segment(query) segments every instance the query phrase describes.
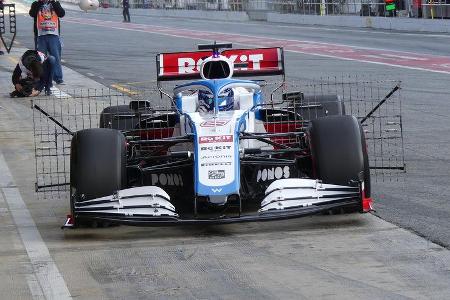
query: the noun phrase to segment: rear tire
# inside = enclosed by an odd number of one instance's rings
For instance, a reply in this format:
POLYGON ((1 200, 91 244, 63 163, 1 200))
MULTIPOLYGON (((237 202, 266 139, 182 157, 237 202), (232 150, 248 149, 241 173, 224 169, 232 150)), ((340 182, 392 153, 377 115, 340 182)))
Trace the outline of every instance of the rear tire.
MULTIPOLYGON (((365 189, 365 196, 370 198, 370 173, 365 138, 361 126, 354 116, 333 116, 312 120, 309 133, 314 177, 321 180, 325 183, 341 185, 348 185, 353 182, 364 181, 365 189)), ((362 206, 358 208, 350 211, 362 210, 362 206)))
POLYGON ((312 108, 304 107, 300 107, 296 108, 296 112, 301 115, 304 120, 312 120, 317 119, 322 117, 338 115, 345 115, 345 107, 344 103, 341 98, 337 95, 322 95, 318 96, 312 95, 308 95, 303 98, 302 105, 309 105, 320 104, 322 107, 310 107, 312 108))
POLYGON ((101 112, 100 117, 99 128, 109 128, 119 130, 127 130, 134 129, 135 125, 138 123, 138 119, 135 115, 135 111, 131 110, 128 105, 119 105, 115 106, 111 106, 107 107, 101 112), (119 115, 122 117, 115 117, 119 115))

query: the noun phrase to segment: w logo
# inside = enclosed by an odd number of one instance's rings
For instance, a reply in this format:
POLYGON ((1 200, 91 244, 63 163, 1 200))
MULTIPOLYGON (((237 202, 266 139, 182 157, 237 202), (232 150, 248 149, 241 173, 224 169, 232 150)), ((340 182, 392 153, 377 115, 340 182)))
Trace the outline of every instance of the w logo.
POLYGON ((222 188, 211 188, 212 192, 214 193, 218 193, 222 191, 222 188))

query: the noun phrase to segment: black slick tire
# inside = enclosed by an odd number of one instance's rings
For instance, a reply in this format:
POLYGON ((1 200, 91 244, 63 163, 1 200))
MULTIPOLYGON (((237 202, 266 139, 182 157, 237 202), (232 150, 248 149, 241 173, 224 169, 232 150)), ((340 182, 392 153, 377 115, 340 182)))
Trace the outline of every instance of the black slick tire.
POLYGON ((314 177, 321 180, 325 183, 341 185, 348 185, 353 182, 364 181, 365 189, 365 197, 370 196, 370 175, 365 138, 361 126, 355 117, 343 115, 344 116, 331 116, 312 120, 310 125, 309 136, 314 177))
POLYGON ((319 118, 328 116, 341 115, 345 115, 345 107, 344 103, 341 98, 337 95, 305 95, 302 102, 303 106, 296 107, 296 113, 300 115, 305 120, 313 120, 319 118), (318 108, 317 105, 321 105, 318 108))
POLYGON ((84 199, 87 200, 104 196, 109 195, 116 191, 125 187, 126 181, 126 141, 124 136, 118 130, 99 128, 78 131, 73 138, 71 144, 71 187, 75 189, 79 195, 84 195, 84 199))
POLYGON ((77 222, 73 209, 75 201, 84 201, 110 195, 117 191, 126 187, 126 141, 124 135, 118 130, 102 128, 94 128, 92 129, 87 129, 76 132, 71 142, 70 169, 70 178, 71 204, 72 214, 77 222))
POLYGON ((111 106, 107 107, 101 112, 100 117, 99 128, 109 128, 119 130, 129 130, 134 128, 138 121, 138 119, 135 115, 135 111, 131 110, 128 105, 119 105, 115 106, 111 106))
POLYGON ((74 212, 74 205, 75 201, 84 201, 110 195, 121 189, 125 188, 127 180, 126 171, 126 141, 124 135, 118 130, 102 128, 93 128, 77 131, 72 139, 70 153, 70 203, 72 216, 75 217, 75 226, 87 226, 96 227, 97 225, 106 226, 102 222, 90 221, 79 220, 74 212))

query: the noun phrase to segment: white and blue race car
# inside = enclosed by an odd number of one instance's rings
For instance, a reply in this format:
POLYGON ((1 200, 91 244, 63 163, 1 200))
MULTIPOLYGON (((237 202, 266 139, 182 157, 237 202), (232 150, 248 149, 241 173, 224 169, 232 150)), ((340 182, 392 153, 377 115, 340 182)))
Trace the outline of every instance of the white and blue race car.
POLYGON ((294 218, 329 211, 341 210, 367 212, 371 210, 370 177, 365 138, 361 126, 355 117, 345 114, 345 107, 339 97, 330 95, 311 97, 298 92, 284 93, 281 100, 263 98, 261 81, 237 79, 246 76, 284 75, 283 48, 232 49, 230 44, 199 45, 199 52, 164 53, 157 56, 158 82, 166 80, 194 80, 174 87, 172 94, 166 94, 172 102, 170 111, 157 111, 149 101, 132 101, 129 105, 113 106, 104 109, 100 118, 100 128, 85 129, 75 133, 71 143, 71 216, 66 225, 78 225, 93 222, 110 222, 122 224, 146 226, 185 224, 244 222, 294 218))

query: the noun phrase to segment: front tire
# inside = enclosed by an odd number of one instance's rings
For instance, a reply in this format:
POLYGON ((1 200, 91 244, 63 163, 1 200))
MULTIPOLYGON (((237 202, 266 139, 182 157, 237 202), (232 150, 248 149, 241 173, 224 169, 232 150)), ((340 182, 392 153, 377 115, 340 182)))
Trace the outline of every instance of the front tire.
POLYGON ((124 136, 118 130, 95 128, 78 131, 73 138, 71 144, 71 188, 75 189, 79 196, 83 195, 82 199, 87 200, 110 195, 116 191, 125 187, 126 183, 126 141, 124 136))
POLYGON ((71 142, 70 167, 70 188, 71 194, 70 198, 71 210, 72 215, 75 219, 75 226, 82 225, 96 226, 98 222, 85 222, 78 220, 74 210, 75 202, 80 202, 110 195, 121 189, 125 188, 127 180, 126 171, 126 141, 124 135, 119 131, 111 129, 99 128, 87 129, 76 132, 71 142))
MULTIPOLYGON (((312 157, 313 173, 313 177, 321 180, 325 183, 341 185, 349 185, 360 181, 364 182, 364 197, 370 198, 370 173, 365 138, 361 126, 355 117, 343 115, 344 116, 333 116, 316 119, 311 121, 311 126, 309 132, 310 147, 312 157)), ((360 206, 358 210, 363 209, 360 206)))

